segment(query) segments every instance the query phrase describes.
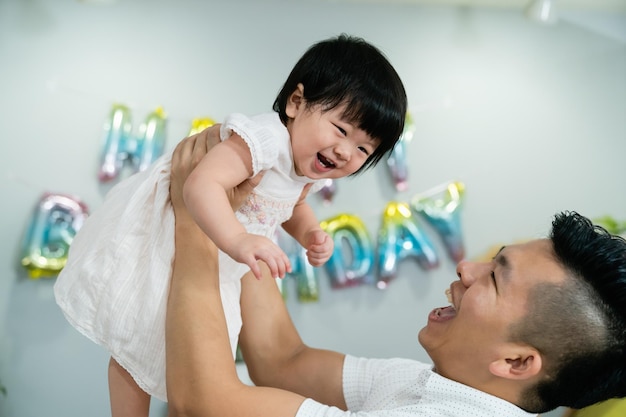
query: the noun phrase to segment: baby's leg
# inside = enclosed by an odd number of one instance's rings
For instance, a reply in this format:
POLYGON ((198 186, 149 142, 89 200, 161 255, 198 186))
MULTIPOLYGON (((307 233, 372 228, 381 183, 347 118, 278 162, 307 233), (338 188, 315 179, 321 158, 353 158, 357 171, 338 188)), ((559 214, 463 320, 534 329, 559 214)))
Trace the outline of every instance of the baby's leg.
POLYGON ((111 358, 109 364, 108 375, 111 410, 112 417, 148 417, 150 404, 150 396, 138 386, 131 376, 118 362, 111 358))

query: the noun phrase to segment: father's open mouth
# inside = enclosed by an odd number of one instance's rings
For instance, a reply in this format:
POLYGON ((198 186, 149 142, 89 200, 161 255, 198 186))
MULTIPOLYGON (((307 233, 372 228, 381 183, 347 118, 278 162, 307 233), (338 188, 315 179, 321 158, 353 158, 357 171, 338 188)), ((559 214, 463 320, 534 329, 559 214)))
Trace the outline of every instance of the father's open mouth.
POLYGON ((449 320, 457 316, 457 311, 455 305, 454 307, 454 302, 451 291, 448 287, 445 292, 445 293, 450 304, 449 306, 437 308, 433 310, 430 314, 429 318, 434 321, 438 321, 440 322, 449 320))

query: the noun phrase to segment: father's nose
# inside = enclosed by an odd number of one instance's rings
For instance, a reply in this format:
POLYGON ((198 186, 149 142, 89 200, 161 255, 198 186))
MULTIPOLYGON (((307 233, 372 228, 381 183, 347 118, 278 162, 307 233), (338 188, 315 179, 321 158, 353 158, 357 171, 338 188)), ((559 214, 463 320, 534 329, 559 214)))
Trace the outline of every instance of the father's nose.
POLYGON ((477 279, 481 268, 481 264, 465 260, 458 263, 456 269, 457 275, 465 287, 471 286, 477 279))

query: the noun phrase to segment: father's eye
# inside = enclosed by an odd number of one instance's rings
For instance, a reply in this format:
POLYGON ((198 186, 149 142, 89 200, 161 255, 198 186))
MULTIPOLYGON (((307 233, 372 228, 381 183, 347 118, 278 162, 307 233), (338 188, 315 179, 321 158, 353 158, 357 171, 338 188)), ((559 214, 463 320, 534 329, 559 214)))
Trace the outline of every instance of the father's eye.
POLYGON ((491 278, 493 282, 494 286, 496 290, 497 293, 497 284, 496 280, 495 273, 494 271, 491 271, 491 278))

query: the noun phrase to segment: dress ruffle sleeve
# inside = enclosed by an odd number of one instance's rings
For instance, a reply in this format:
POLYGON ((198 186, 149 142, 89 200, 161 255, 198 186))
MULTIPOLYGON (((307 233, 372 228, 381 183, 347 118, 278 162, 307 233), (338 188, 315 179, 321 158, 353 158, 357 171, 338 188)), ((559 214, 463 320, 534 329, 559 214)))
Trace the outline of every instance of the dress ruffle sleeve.
POLYGON ((250 149, 252 160, 253 176, 272 167, 276 160, 278 155, 278 149, 276 145, 276 135, 272 130, 258 123, 253 119, 242 114, 234 113, 226 118, 220 129, 220 136, 223 141, 232 135, 233 132, 242 137, 250 149))

